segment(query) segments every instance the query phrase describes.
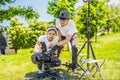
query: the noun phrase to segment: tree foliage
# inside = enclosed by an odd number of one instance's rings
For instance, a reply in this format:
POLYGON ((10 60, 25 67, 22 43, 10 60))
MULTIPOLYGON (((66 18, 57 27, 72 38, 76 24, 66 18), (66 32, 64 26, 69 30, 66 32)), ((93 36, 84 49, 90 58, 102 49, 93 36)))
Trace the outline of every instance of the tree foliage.
MULTIPOLYGON (((90 32, 91 36, 89 37, 93 37, 95 33, 97 33, 98 28, 100 28, 102 26, 106 25, 107 20, 108 20, 107 16, 108 10, 107 6, 105 6, 105 1, 104 0, 102 1, 94 0, 96 1, 91 1, 90 6, 90 32)), ((87 26, 88 28, 87 24, 88 12, 88 3, 85 3, 82 7, 77 9, 76 13, 77 13, 76 21, 77 27, 81 35, 82 34, 87 35, 87 26)))
POLYGON ((120 6, 119 5, 115 6, 116 5, 110 5, 110 13, 108 14, 109 18, 109 26, 112 28, 113 32, 119 32, 120 30, 120 6))
POLYGON ((27 27, 23 27, 23 23, 21 22, 16 18, 15 18, 13 19, 12 19, 10 23, 11 27, 9 28, 8 29, 9 42, 10 46, 17 46, 19 48, 27 48, 34 47, 35 43, 36 43, 37 39, 40 35, 43 35, 46 29, 46 24, 42 22, 40 22, 36 20, 29 22, 29 26, 27 27))
MULTIPOLYGON (((28 21, 32 20, 30 21, 37 19, 39 16, 40 15, 31 8, 33 7, 30 7, 30 6, 26 8, 27 7, 23 7, 19 6, 15 7, 11 6, 13 7, 8 7, 8 9, 4 9, 0 8, 0 22, 4 21, 5 20, 10 20, 10 27, 8 28, 7 29, 9 40, 10 38, 9 42, 11 46, 17 46, 19 48, 26 48, 33 47, 35 43, 37 36, 38 38, 38 33, 39 35, 43 34, 44 29, 39 28, 41 29, 36 28, 37 27, 43 27, 44 24, 41 23, 34 26, 35 27, 38 31, 36 32, 35 28, 34 31, 33 30, 32 32, 33 28, 31 28, 31 24, 30 27, 25 27, 23 22, 21 22, 16 18, 13 17, 18 16, 23 17, 28 21)), ((14 0, 1 0, 0 3, 0 7, 2 7, 6 5, 7 4, 13 3, 16 1, 14 0)), ((3 28, 1 28, 1 31, 3 31, 3 28)), ((36 24, 35 22, 32 23, 36 24)))
MULTIPOLYGON (((29 8, 19 6, 17 7, 9 7, 9 8, 5 10, 5 9, 0 8, 0 22, 2 22, 4 20, 10 20, 12 17, 17 16, 22 16, 26 18, 24 19, 29 19, 38 18, 39 17, 38 13, 33 10, 32 7, 27 7, 29 8)), ((8 2, 8 4, 13 3, 17 0, 0 0, 0 7, 3 6, 5 6, 8 2)))
POLYGON ((12 3, 16 1, 14 0, 0 0, 0 6, 5 5, 7 3, 12 3))
POLYGON ((79 0, 53 0, 49 2, 48 3, 48 9, 47 7, 48 11, 47 9, 48 14, 50 14, 54 16, 56 18, 59 14, 61 10, 68 10, 71 14, 71 18, 73 18, 75 14, 75 10, 74 6, 77 2, 79 0))
POLYGON ((17 7, 9 7, 9 9, 5 10, 1 10, 0 8, 0 22, 2 22, 4 20, 10 20, 12 17, 17 16, 22 16, 23 17, 24 15, 25 19, 29 19, 38 18, 39 17, 38 13, 37 13, 30 7, 27 8, 23 7, 23 8, 19 6, 17 7))
MULTIPOLYGON (((20 16, 25 18, 26 20, 35 19, 39 17, 39 14, 32 9, 32 7, 27 7, 29 8, 19 6, 17 7, 10 7, 7 9, 2 9, 1 7, 3 7, 7 4, 13 3, 17 0, 0 0, 0 21, 1 22, 5 20, 12 20, 10 19, 16 16, 20 16)), ((5 30, 3 26, 1 29, 0 27, 0 31, 6 30, 6 27, 5 30)))

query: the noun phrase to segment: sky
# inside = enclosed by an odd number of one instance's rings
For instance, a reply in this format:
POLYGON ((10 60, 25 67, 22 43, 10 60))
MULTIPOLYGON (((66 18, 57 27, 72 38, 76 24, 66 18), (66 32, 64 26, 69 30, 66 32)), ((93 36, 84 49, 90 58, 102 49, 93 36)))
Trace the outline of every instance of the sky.
MULTIPOLYGON (((20 5, 22 8, 22 6, 29 7, 27 6, 32 6, 32 7, 35 11, 39 13, 40 17, 39 20, 42 21, 48 21, 46 22, 51 21, 53 21, 54 17, 52 15, 48 14, 47 15, 47 10, 48 2, 53 0, 16 0, 14 3, 8 4, 4 6, 2 6, 2 9, 6 9, 10 6, 18 7, 16 6, 20 5)), ((81 6, 83 4, 83 0, 78 0, 78 3, 74 6, 76 7, 81 6)), ((4 23, 0 23, 0 25, 4 25, 5 26, 9 25, 9 23, 5 21, 2 22, 4 23)), ((116 0, 111 0, 111 3, 116 3, 114 4, 119 3, 119 0, 114 1, 116 0)), ((25 21, 23 18, 20 18, 20 20, 25 21)))

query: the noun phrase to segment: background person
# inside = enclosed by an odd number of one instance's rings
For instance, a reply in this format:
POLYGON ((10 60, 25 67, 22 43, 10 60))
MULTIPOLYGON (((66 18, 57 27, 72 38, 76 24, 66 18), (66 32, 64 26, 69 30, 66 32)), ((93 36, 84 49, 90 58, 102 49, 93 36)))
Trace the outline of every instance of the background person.
POLYGON ((4 38, 1 32, 0 33, 0 50, 1 54, 5 55, 5 48, 7 45, 7 41, 6 43, 5 36, 4 38))

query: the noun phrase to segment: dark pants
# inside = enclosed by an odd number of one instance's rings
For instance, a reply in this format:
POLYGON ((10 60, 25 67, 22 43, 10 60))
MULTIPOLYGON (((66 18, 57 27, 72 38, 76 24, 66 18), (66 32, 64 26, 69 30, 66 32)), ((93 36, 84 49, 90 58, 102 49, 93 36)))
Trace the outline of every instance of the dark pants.
MULTIPOLYGON (((72 69, 75 69, 77 65, 77 60, 78 46, 78 36, 76 32, 72 37, 72 39, 70 41, 72 52, 72 69)), ((60 49, 59 47, 58 56, 58 58, 60 54, 62 49, 63 49, 63 45, 60 49)), ((61 37, 62 40, 66 39, 66 37, 62 36, 61 37)))
POLYGON ((5 48, 6 47, 2 46, 0 48, 2 54, 5 55, 5 48))
POLYGON ((75 69, 77 65, 77 59, 78 47, 78 37, 77 32, 76 35, 75 33, 70 41, 72 50, 72 69, 75 69))

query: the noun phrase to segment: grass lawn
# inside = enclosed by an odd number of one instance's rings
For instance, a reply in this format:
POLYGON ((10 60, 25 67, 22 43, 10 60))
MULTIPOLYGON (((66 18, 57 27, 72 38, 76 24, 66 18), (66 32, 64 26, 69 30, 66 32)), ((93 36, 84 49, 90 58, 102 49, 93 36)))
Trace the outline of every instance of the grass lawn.
MULTIPOLYGON (((105 60, 105 64, 101 67, 101 72, 104 78, 104 80, 120 80, 120 34, 111 34, 107 35, 98 37, 98 42, 92 42, 92 45, 97 59, 100 59, 105 60)), ((33 49, 31 48, 29 49, 19 49, 17 54, 13 55, 0 55, 0 80, 21 80, 26 76, 29 74, 37 72, 37 68, 36 65, 31 62, 31 52, 33 49)), ((71 61, 71 53, 67 51, 66 47, 62 53, 61 52, 60 58, 63 64, 64 63, 68 61, 71 61)), ((69 80, 76 80, 76 79, 72 77, 74 76, 70 76, 73 74, 69 73, 71 72, 71 69, 70 72, 68 73, 64 73, 71 79, 69 80)), ((82 51, 81 53, 83 54, 87 54, 86 51, 86 46, 82 51)), ((82 42, 80 40, 79 48, 80 46, 79 50, 80 49, 84 42, 82 42)), ((60 66, 65 70, 67 70, 67 68, 60 66)), ((99 79, 101 78, 97 75, 95 76, 99 79)), ((92 58, 92 54, 90 54, 90 58, 92 58)))

